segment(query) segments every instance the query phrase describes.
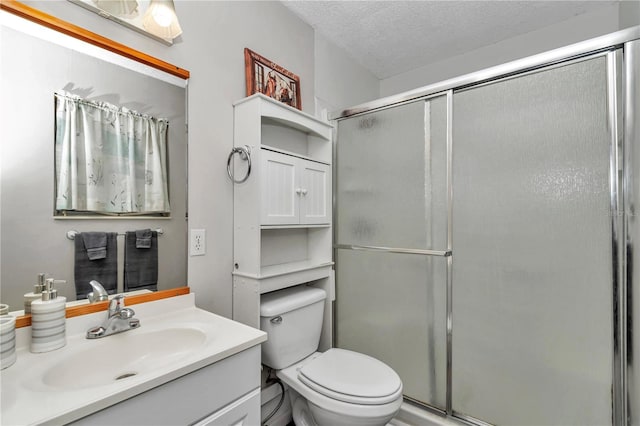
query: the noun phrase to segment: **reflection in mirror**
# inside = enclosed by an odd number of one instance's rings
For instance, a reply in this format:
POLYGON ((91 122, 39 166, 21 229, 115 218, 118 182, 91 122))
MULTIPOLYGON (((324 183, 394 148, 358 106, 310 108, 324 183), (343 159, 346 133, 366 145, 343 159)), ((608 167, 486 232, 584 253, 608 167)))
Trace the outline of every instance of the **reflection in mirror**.
POLYGON ((92 213, 110 215, 170 215, 167 167, 167 137, 169 121, 104 102, 86 99, 63 91, 56 91, 55 99, 55 216, 92 213))
MULTIPOLYGON (((3 11, 0 15, 0 91, 3 100, 0 106, 0 127, 3 133, 0 139, 0 222, 1 244, 0 302, 10 305, 10 311, 22 310, 24 295, 32 291, 40 273, 47 273, 48 277, 67 281, 57 290, 70 301, 76 300, 75 270, 76 244, 67 238, 68 231, 116 234, 117 272, 114 291, 125 290, 125 232, 161 228, 164 232, 157 236, 157 290, 187 285, 187 257, 186 250, 187 228, 186 196, 187 190, 186 81, 14 16, 3 11), (167 138, 168 195, 171 208, 168 217, 105 218, 93 216, 54 218, 55 168, 55 93, 60 91, 93 103, 107 103, 146 115, 165 118, 169 123, 167 138)), ((86 282, 86 293, 91 292, 91 286, 86 282)), ((112 173, 103 179, 117 179, 112 173)))

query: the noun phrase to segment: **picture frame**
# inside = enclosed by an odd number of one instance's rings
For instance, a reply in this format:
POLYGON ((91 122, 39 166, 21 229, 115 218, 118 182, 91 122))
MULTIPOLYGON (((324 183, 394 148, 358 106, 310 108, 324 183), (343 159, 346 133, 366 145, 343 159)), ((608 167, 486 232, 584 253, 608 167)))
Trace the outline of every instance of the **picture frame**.
POLYGON ((296 75, 277 64, 249 49, 244 48, 245 63, 246 95, 250 96, 256 93, 261 93, 269 97, 298 109, 302 111, 302 105, 300 91, 300 78, 296 75))

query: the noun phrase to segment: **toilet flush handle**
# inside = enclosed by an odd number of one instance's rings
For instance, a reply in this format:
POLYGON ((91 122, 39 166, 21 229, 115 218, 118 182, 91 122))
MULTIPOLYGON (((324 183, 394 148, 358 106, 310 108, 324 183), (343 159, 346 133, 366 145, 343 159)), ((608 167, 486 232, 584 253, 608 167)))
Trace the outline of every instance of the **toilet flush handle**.
POLYGON ((282 319, 283 320, 281 316, 277 316, 270 319, 270 322, 274 324, 278 324, 282 323, 282 319))

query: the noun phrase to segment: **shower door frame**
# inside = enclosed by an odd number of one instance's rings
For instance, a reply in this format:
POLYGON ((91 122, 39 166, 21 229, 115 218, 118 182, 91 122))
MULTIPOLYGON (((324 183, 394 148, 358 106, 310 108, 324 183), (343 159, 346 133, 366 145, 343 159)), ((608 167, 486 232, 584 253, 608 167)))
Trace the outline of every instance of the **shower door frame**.
MULTIPOLYGON (((452 180, 453 176, 452 161, 452 133, 453 89, 442 92, 438 92, 383 107, 361 112, 355 115, 381 110, 419 101, 425 102, 441 98, 445 98, 446 106, 446 138, 445 142, 446 148, 446 204, 447 208, 446 217, 447 226, 445 250, 419 249, 333 243, 333 257, 337 266, 337 250, 342 249, 401 254, 409 254, 433 257, 440 257, 446 260, 446 322, 446 373, 445 377, 446 387, 446 401, 444 410, 435 406, 427 405, 423 402, 406 396, 403 398, 442 415, 451 414, 452 403, 451 392, 452 370, 451 341, 452 319, 452 250, 453 229, 452 225, 453 209, 453 203, 452 180)), ((338 163, 336 143, 338 139, 337 126, 333 127, 333 152, 332 156, 333 174, 333 219, 332 223, 336 224, 337 212, 337 177, 338 163)), ((332 321, 333 327, 332 333, 333 339, 332 345, 335 346, 337 332, 335 319, 337 308, 332 310, 334 316, 332 321)), ((337 241, 337 226, 333 227, 333 242, 337 241)), ((339 120, 330 116, 329 120, 339 120)), ((478 420, 476 424, 484 424, 478 420)))
MULTIPOLYGON (((611 142, 610 157, 610 178, 613 284, 613 319, 612 330, 613 342, 612 425, 631 425, 629 409, 628 370, 632 367, 629 354, 632 336, 628 334, 627 323, 632 323, 632 311, 628 309, 632 285, 630 271, 632 266, 627 262, 628 242, 633 240, 629 234, 626 207, 632 201, 627 190, 632 171, 628 170, 625 153, 637 137, 637 125, 633 120, 635 107, 632 97, 637 84, 631 58, 632 50, 629 43, 640 40, 640 25, 578 43, 426 86, 396 95, 383 98, 330 114, 328 119, 336 121, 417 101, 443 96, 447 98, 447 189, 447 251, 420 250, 422 255, 443 256, 447 259, 446 290, 446 366, 446 411, 414 400, 428 410, 447 415, 471 424, 488 425, 483 421, 454 412, 452 405, 452 321, 453 299, 452 265, 453 259, 452 243, 453 223, 452 153, 453 145, 453 93, 459 91, 510 78, 604 55, 607 59, 607 108, 611 142), (622 99, 617 98, 618 93, 622 93, 622 99)), ((334 188, 333 215, 336 224, 337 202, 337 170, 336 145, 338 141, 337 126, 334 126, 333 183, 334 188)), ((334 245, 334 260, 338 249, 342 248, 406 253, 406 250, 383 247, 374 247, 334 245)), ((337 323, 334 317, 334 330, 337 323)))

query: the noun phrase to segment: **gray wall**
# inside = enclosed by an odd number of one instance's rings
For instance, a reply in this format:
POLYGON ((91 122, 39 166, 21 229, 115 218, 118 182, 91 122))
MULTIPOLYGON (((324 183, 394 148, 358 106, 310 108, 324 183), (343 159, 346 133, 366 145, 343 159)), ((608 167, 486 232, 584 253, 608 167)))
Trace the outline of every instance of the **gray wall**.
POLYGON ((379 98, 379 80, 361 65, 357 63, 341 49, 337 47, 317 32, 315 38, 315 51, 316 77, 315 82, 316 96, 319 106, 325 107, 331 112, 379 98))
POLYGON ((640 25, 640 1, 636 0, 625 0, 620 2, 619 9, 619 28, 622 29, 627 28, 633 26, 640 25))
POLYGON ((232 198, 232 187, 226 175, 226 158, 233 145, 233 102, 245 96, 244 64, 243 49, 248 47, 300 76, 302 91, 302 107, 305 112, 314 113, 315 95, 324 100, 328 105, 355 104, 378 96, 377 81, 369 74, 363 71, 368 84, 353 92, 349 83, 339 99, 333 99, 334 93, 322 93, 315 88, 316 76, 346 76, 354 85, 363 78, 352 70, 361 68, 347 59, 338 63, 321 58, 321 62, 316 62, 314 30, 276 1, 176 1, 175 5, 184 33, 173 46, 169 47, 100 17, 69 2, 59 1, 25 1, 31 6, 189 70, 191 74, 189 85, 189 228, 206 228, 206 255, 188 258, 188 284, 196 294, 196 305, 226 316, 231 316, 232 225, 233 221, 232 198))
MULTIPOLYGON (((165 232, 158 240, 159 262, 159 290, 187 284, 186 245, 186 177, 185 89, 6 27, 1 27, 1 88, 3 101, 0 107, 0 120, 3 131, 1 165, 1 195, 2 263, 1 274, 2 302, 10 305, 12 310, 21 309, 24 294, 33 290, 37 273, 44 272, 57 279, 65 279, 67 284, 59 287, 59 294, 75 301, 74 271, 74 243, 65 237, 68 230, 86 231, 123 232, 147 228, 162 228, 165 232), (171 219, 54 219, 54 92, 63 89, 89 100, 102 101, 170 120, 168 140, 171 214, 171 219)), ((118 249, 121 286, 124 255, 124 238, 120 236, 118 249)))

